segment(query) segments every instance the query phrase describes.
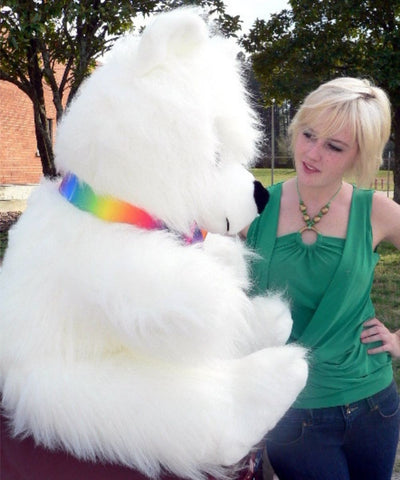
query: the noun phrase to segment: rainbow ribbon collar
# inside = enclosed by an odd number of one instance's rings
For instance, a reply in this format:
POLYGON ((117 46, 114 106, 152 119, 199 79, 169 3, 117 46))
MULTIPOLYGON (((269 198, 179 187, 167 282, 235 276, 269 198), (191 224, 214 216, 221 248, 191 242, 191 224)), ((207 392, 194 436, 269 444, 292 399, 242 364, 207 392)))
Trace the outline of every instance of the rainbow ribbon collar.
MULTIPOLYGON (((110 196, 97 195, 89 185, 78 179, 78 177, 72 173, 67 173, 64 177, 59 187, 59 191, 63 197, 67 199, 71 204, 83 211, 88 212, 97 217, 103 220, 111 222, 126 223, 148 230, 169 230, 165 223, 150 215, 144 210, 110 196)), ((206 233, 194 225, 190 236, 182 234, 178 234, 183 240, 185 244, 193 244, 204 240, 206 233)))

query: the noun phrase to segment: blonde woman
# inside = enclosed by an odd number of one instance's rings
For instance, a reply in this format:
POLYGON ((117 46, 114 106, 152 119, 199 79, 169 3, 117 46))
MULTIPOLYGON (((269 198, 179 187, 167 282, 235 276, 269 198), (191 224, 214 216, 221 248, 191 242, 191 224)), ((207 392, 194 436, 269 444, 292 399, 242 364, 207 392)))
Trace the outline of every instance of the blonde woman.
POLYGON ((400 249, 400 205, 383 195, 362 187, 369 187, 381 162, 383 149, 389 137, 391 120, 390 104, 385 93, 367 81, 353 78, 339 78, 324 84, 308 95, 292 122, 290 132, 297 177, 270 187, 270 201, 263 213, 244 233, 248 243, 261 256, 252 269, 255 293, 273 289, 286 292, 292 306, 293 328, 289 341, 302 344, 309 349, 310 374, 307 384, 293 406, 267 438, 267 448, 271 463, 280 480, 390 480, 399 434, 400 411, 398 394, 393 379, 391 357, 400 357, 400 332, 391 333, 376 316, 370 295, 375 266, 379 257, 376 248, 383 240, 400 249), (350 184, 344 178, 353 178, 357 185, 350 184))

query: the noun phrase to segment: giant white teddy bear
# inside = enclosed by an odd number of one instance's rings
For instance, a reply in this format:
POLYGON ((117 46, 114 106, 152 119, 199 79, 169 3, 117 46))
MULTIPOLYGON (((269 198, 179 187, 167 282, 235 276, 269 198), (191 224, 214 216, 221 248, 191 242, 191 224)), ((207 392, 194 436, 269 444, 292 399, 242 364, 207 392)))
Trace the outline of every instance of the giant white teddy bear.
POLYGON ((211 33, 196 11, 182 9, 158 16, 141 37, 130 36, 119 42, 107 61, 85 83, 57 129, 56 164, 64 174, 63 182, 44 180, 29 201, 28 208, 12 230, 0 277, 0 369, 3 406, 14 435, 29 435, 48 449, 63 449, 79 458, 124 464, 152 478, 163 472, 197 480, 204 473, 217 476, 240 460, 274 426, 304 386, 308 372, 303 348, 284 345, 292 326, 288 307, 278 296, 250 297, 245 246, 234 236, 257 215, 256 197, 262 196, 262 189, 246 169, 256 153, 258 129, 243 83, 231 42, 211 33), (199 228, 209 232, 203 243, 199 228))

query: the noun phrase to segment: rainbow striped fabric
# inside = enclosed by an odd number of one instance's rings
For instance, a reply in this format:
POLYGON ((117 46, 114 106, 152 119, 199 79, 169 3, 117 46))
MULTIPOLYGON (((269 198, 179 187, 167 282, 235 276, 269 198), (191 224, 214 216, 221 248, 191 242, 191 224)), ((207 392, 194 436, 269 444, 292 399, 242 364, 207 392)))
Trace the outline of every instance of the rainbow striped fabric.
MULTIPOLYGON (((108 195, 97 195, 89 185, 81 180, 74 174, 69 172, 64 177, 60 185, 59 190, 62 196, 79 209, 90 213, 95 216, 106 221, 131 224, 147 230, 161 229, 169 230, 164 222, 152 216, 142 209, 108 195)), ((199 242, 204 240, 206 233, 194 225, 190 236, 180 234, 179 236, 183 239, 185 244, 190 244, 199 242)))

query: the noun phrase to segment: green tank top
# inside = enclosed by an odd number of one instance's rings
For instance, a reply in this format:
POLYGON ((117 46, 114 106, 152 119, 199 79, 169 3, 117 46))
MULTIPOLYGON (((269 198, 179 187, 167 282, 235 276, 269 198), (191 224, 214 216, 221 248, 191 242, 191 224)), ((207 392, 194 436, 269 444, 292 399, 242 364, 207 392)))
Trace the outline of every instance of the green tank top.
POLYGON ((368 355, 367 351, 374 344, 364 345, 360 340, 363 322, 375 315, 370 296, 374 272, 379 255, 372 251, 372 228, 370 222, 373 190, 354 189, 353 193, 346 239, 318 235, 315 243, 311 245, 304 244, 301 235, 297 232, 278 237, 276 235, 278 222, 282 184, 277 184, 269 188, 270 200, 262 214, 251 224, 247 237, 247 244, 259 254, 252 262, 251 271, 253 288, 252 295, 259 295, 269 291, 279 291, 284 293, 290 302, 293 321, 293 327, 289 342, 295 342, 308 348, 309 375, 307 384, 293 406, 297 408, 318 408, 349 404, 376 393, 389 385, 393 377, 391 358, 387 353, 368 355))

